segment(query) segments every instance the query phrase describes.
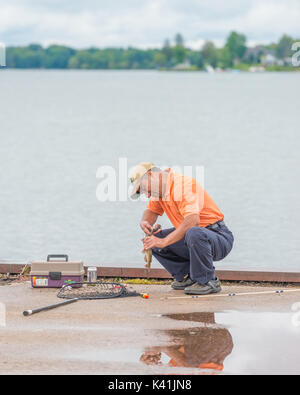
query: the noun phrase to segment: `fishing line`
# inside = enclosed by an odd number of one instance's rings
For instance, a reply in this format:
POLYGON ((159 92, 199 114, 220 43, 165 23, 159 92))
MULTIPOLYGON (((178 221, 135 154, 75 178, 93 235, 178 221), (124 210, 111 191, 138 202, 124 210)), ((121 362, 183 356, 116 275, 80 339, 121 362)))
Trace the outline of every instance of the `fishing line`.
POLYGON ((271 291, 247 292, 233 293, 219 294, 199 295, 174 296, 169 296, 162 298, 161 299, 161 300, 172 299, 192 299, 207 298, 228 297, 245 296, 256 295, 271 294, 282 295, 286 293, 300 292, 300 288, 298 289, 281 290, 271 291))

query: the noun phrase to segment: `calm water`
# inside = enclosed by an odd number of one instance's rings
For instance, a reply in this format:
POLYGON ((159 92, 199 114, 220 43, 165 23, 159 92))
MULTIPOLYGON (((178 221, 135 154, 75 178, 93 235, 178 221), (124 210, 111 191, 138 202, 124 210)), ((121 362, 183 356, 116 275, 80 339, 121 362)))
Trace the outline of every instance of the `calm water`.
MULTIPOLYGON (((118 166, 118 157, 127 157, 129 167, 142 160, 151 160, 160 165, 200 165, 205 167, 205 186, 224 213, 226 222, 236 236, 234 251, 216 268, 279 270, 300 270, 300 197, 299 174, 300 161, 299 112, 300 73, 238 74, 211 75, 199 73, 129 72, 105 71, 20 71, 0 70, 0 128, 1 133, 0 156, 0 212, 1 218, 0 259, 40 259, 51 253, 68 253, 71 258, 101 265, 143 266, 140 239, 142 235, 138 225, 145 202, 100 203, 96 198, 96 189, 99 182, 96 177, 97 168, 103 165, 118 166)), ((162 219, 161 224, 168 226, 168 219, 162 219)))

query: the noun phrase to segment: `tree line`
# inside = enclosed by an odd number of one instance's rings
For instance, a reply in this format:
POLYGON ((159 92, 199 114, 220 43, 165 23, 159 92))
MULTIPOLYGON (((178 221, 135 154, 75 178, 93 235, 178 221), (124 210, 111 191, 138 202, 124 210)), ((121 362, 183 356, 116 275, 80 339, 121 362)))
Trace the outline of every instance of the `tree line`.
POLYGON ((291 49, 293 42, 298 41, 284 34, 277 43, 257 46, 255 51, 247 47, 246 35, 231 31, 223 48, 217 48, 212 41, 207 41, 200 50, 192 50, 186 46, 182 35, 178 33, 171 42, 168 38, 160 49, 141 49, 130 47, 126 48, 103 48, 76 49, 60 45, 54 45, 44 48, 38 44, 32 44, 25 47, 8 47, 6 52, 7 68, 34 68, 57 69, 173 69, 185 63, 189 69, 201 70, 208 66, 217 67, 224 69, 235 67, 245 64, 250 65, 259 65, 266 54, 271 54, 282 60, 289 58, 293 55, 291 49))

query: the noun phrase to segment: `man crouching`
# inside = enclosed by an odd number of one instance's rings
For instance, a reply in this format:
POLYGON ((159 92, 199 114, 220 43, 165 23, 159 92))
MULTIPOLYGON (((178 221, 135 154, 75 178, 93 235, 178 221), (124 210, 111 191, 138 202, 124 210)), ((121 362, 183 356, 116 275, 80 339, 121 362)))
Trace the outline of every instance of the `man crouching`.
POLYGON ((187 294, 203 295, 221 292, 221 287, 219 279, 215 277, 215 268, 212 262, 224 259, 232 249, 234 238, 232 233, 224 223, 224 216, 213 200, 195 179, 176 172, 171 169, 161 170, 152 163, 142 162, 134 168, 130 178, 133 185, 131 197, 136 200, 141 194, 145 194, 150 199, 147 208, 144 212, 140 225, 143 231, 149 235, 143 241, 145 250, 152 249, 152 253, 156 258, 172 276, 175 279, 171 287, 176 290, 183 290, 187 294), (153 227, 157 220, 159 214, 161 216, 166 213, 174 227, 160 231, 152 235, 153 227))

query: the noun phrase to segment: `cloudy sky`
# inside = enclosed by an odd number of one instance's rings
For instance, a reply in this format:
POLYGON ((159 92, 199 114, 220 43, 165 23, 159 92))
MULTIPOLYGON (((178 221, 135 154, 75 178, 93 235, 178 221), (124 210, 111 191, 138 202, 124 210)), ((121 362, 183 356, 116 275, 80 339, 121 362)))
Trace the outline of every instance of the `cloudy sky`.
POLYGON ((173 38, 177 32, 181 32, 190 47, 199 48, 205 39, 213 40, 217 45, 222 45, 226 37, 232 29, 247 34, 249 46, 259 42, 266 43, 277 40, 284 32, 296 38, 300 38, 300 0, 158 0, 4 0, 0 0, 0 41, 8 45, 25 45, 31 43, 39 43, 46 45, 57 43, 68 45, 78 48, 93 46, 101 47, 118 46, 157 47, 161 45, 165 38, 173 38))

